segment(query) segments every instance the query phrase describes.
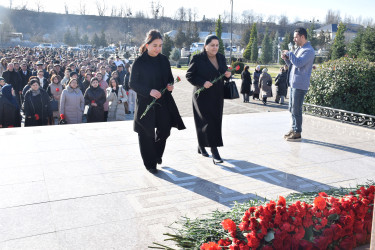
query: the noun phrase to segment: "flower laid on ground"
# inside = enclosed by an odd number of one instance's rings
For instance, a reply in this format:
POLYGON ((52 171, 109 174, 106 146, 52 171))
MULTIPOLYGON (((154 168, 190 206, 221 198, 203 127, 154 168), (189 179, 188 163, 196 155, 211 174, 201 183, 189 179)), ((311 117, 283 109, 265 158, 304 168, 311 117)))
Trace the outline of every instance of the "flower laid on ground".
MULTIPOLYGON (((276 249, 351 249, 370 242, 374 201, 375 183, 370 181, 367 185, 354 188, 335 188, 318 193, 314 192, 294 193, 284 197, 280 196, 277 201, 250 200, 245 203, 235 203, 232 209, 228 211, 221 211, 217 210, 201 218, 192 219, 185 217, 176 222, 177 227, 168 226, 168 228, 174 230, 175 234, 167 233, 163 235, 170 237, 164 241, 174 241, 180 249, 199 249, 204 250, 213 249, 248 250, 263 249, 267 250, 276 249)), ((170 250, 175 249, 155 242, 152 248, 170 250)))
POLYGON ((300 249, 352 249, 356 247, 370 242, 375 189, 374 185, 367 188, 362 187, 356 191, 357 195, 349 194, 341 198, 337 198, 330 196, 323 192, 318 195, 314 200, 313 205, 304 202, 298 201, 287 206, 286 201, 284 197, 280 197, 277 203, 274 201, 255 207, 251 207, 243 214, 242 221, 238 226, 238 231, 236 224, 230 219, 223 220, 221 224, 224 230, 228 231, 227 237, 216 242, 205 243, 201 245, 201 249, 300 249))
POLYGON ((64 114, 60 114, 61 121, 62 120, 64 120, 65 119, 65 115, 64 114))
MULTIPOLYGON (((141 116, 140 119, 142 119, 147 113, 155 103, 158 100, 155 98, 153 98, 152 102, 148 105, 147 105, 146 109, 141 116)), ((177 76, 176 80, 172 83, 167 84, 170 85, 174 85, 176 83, 180 82, 181 80, 179 76, 177 76)), ((167 87, 166 87, 161 90, 160 91, 161 95, 163 95, 167 89, 167 87)))
MULTIPOLYGON (((235 69, 233 69, 230 67, 228 67, 227 71, 231 72, 232 74, 234 74, 232 73, 240 70, 240 66, 238 64, 235 69)), ((216 78, 212 81, 210 82, 213 84, 222 79, 225 75, 225 74, 226 73, 220 75, 220 76, 216 78)), ((206 89, 204 86, 202 87, 197 90, 196 90, 194 94, 197 94, 199 96, 200 93, 206 89)))
POLYGON ((40 118, 38 114, 36 114, 34 115, 35 119, 35 120, 39 120, 40 118))

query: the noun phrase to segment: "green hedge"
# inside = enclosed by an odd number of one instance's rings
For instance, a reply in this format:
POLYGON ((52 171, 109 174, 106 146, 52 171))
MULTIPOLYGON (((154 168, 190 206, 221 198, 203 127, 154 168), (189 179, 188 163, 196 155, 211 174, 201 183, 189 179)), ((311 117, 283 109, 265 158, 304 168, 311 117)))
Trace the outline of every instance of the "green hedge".
POLYGON ((353 59, 344 57, 340 59, 326 62, 320 65, 312 72, 310 88, 306 96, 305 101, 307 103, 355 112, 375 115, 375 63, 360 59, 353 59))

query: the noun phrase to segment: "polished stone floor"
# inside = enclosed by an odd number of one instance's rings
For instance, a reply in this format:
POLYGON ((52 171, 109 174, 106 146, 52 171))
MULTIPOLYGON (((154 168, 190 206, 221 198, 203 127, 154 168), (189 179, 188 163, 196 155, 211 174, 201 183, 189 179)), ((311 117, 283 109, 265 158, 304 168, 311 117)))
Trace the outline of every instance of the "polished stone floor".
POLYGON ((181 216, 197 217, 217 209, 229 209, 235 201, 243 201, 258 197, 271 199, 294 192, 313 191, 332 187, 351 186, 375 179, 375 131, 309 116, 304 117, 303 142, 285 142, 282 137, 289 128, 289 113, 282 111, 278 112, 224 115, 223 136, 225 146, 219 149, 225 163, 215 166, 210 158, 204 158, 196 153, 196 136, 192 117, 183 117, 187 129, 183 131, 173 130, 168 142, 159 174, 153 175, 144 169, 138 147, 137 134, 132 132, 132 121, 92 124, 6 129, 0 130, 0 249, 145 249, 155 241, 162 242, 164 233, 169 231, 165 228, 181 216))

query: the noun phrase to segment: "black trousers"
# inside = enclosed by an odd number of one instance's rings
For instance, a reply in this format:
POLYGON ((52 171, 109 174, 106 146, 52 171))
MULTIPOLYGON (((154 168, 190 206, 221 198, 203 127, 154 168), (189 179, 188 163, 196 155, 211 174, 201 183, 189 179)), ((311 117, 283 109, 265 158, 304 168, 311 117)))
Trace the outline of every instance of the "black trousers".
POLYGON ((165 148, 167 139, 170 135, 171 125, 171 118, 168 109, 163 105, 161 106, 155 106, 155 125, 156 131, 154 137, 147 136, 141 133, 138 133, 139 145, 141 154, 144 164, 147 169, 156 168, 157 161, 158 161, 162 158, 165 148))

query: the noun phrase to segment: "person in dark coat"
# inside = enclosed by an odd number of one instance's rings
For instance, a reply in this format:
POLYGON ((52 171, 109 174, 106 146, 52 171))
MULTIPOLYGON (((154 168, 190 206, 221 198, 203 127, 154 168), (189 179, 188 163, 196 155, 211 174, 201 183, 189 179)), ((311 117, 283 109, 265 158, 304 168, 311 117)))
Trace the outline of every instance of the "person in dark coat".
POLYGON ((171 128, 175 127, 180 130, 186 129, 171 93, 174 87, 170 83, 174 82, 168 58, 161 54, 162 46, 162 36, 158 30, 150 30, 147 35, 144 44, 140 47, 141 56, 137 58, 133 64, 132 71, 130 78, 130 86, 137 94, 136 106, 135 109, 134 130, 138 135, 140 150, 144 165, 148 171, 154 174, 158 173, 157 164, 161 164, 167 138, 169 137, 171 128), (154 106, 141 118, 147 107, 155 98, 157 100, 154 106), (158 91, 167 88, 163 95, 158 91))
POLYGON ((84 95, 85 105, 88 105, 89 107, 87 114, 87 121, 88 123, 95 122, 104 122, 104 104, 106 101, 106 94, 104 90, 99 86, 99 82, 98 78, 94 77, 91 80, 90 86, 86 91, 84 95))
POLYGON ((284 100, 287 94, 288 85, 287 80, 288 65, 284 65, 284 67, 280 68, 280 73, 276 76, 275 80, 276 92, 275 102, 277 103, 284 104, 284 100))
POLYGON ((84 80, 82 82, 78 81, 79 83, 79 87, 82 93, 85 93, 86 91, 90 86, 92 75, 91 73, 86 73, 85 76, 84 80))
MULTIPOLYGON (((25 86, 26 86, 28 82, 30 77, 32 76, 32 72, 27 68, 27 64, 26 62, 22 62, 21 65, 19 72, 19 74, 21 78, 20 90, 22 91, 25 86)), ((23 100, 23 95, 21 99, 23 100)))
POLYGON ((2 89, 2 95, 0 95, 0 128, 21 127, 21 121, 20 108, 18 103, 15 98, 15 93, 11 85, 7 84, 2 89))
POLYGON ((3 72, 2 76, 7 84, 11 84, 14 90, 16 95, 16 99, 19 104, 21 103, 20 94, 22 90, 21 87, 21 78, 19 74, 19 73, 14 70, 14 65, 13 63, 9 63, 7 66, 7 70, 3 72))
POLYGON ((247 64, 244 68, 243 73, 242 71, 241 76, 242 82, 240 91, 242 95, 243 93, 244 102, 247 103, 249 102, 249 96, 251 92, 251 75, 249 71, 249 67, 247 64))
POLYGON ((48 124, 48 118, 52 115, 52 111, 50 109, 50 99, 47 93, 44 89, 40 87, 38 80, 32 78, 28 84, 30 85, 30 89, 26 92, 25 97, 24 104, 25 122, 25 126, 42 126, 48 124))
POLYGON ((226 59, 224 55, 218 53, 219 43, 218 37, 214 35, 208 35, 205 41, 204 52, 194 55, 189 65, 186 76, 187 80, 193 85, 195 85, 193 97, 193 110, 196 129, 198 140, 198 152, 204 156, 208 157, 208 154, 204 147, 211 147, 212 154, 214 163, 221 163, 222 160, 217 149, 218 146, 223 146, 222 136, 221 131, 224 100, 224 78, 214 83, 210 82, 224 73, 227 79, 231 76, 231 72, 227 71, 226 59), (196 91, 202 87, 206 88, 199 95, 195 94, 196 91))
POLYGON ((259 101, 259 92, 260 94, 259 81, 260 75, 262 74, 261 69, 259 65, 257 65, 253 74, 252 91, 253 89, 253 100, 258 99, 259 101))

